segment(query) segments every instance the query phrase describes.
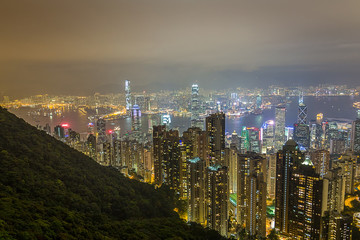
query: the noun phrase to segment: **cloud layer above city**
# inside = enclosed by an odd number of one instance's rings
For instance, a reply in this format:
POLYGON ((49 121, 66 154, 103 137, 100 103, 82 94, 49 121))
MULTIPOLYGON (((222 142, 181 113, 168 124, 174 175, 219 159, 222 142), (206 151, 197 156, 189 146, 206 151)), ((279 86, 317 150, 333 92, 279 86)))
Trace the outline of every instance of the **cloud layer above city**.
POLYGON ((130 79, 135 89, 149 91, 184 88, 196 81, 205 88, 260 87, 273 84, 294 86, 327 83, 359 85, 360 67, 360 1, 289 1, 281 0, 267 1, 165 0, 103 1, 99 0, 53 1, 42 0, 28 1, 11 0, 3 2, 0 11, 0 92, 9 95, 27 95, 39 93, 90 94, 94 92, 121 92, 124 79, 130 79))

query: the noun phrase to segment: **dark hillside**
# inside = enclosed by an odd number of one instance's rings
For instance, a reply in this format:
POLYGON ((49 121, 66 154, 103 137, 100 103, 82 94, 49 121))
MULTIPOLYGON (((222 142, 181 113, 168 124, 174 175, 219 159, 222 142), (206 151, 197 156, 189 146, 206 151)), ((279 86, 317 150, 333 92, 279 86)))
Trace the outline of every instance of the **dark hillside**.
POLYGON ((220 237, 216 232, 206 230, 195 224, 189 225, 180 220, 174 210, 173 199, 165 189, 159 189, 155 190, 153 186, 128 179, 112 168, 100 166, 96 162, 43 132, 38 130, 4 109, 0 107, 0 239, 164 239, 178 237, 177 239, 219 239, 220 237))

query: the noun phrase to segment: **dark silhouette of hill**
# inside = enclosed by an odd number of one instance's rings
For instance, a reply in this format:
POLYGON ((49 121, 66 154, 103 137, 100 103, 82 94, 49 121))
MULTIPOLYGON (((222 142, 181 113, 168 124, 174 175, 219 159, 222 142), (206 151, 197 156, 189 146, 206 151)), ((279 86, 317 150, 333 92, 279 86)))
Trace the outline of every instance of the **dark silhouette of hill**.
POLYGON ((188 224, 182 221, 174 211, 174 198, 166 188, 156 189, 151 185, 126 178, 115 169, 98 165, 95 161, 43 132, 38 130, 4 109, 0 107, 0 239, 153 239, 222 239, 217 232, 203 228, 197 224, 188 224))

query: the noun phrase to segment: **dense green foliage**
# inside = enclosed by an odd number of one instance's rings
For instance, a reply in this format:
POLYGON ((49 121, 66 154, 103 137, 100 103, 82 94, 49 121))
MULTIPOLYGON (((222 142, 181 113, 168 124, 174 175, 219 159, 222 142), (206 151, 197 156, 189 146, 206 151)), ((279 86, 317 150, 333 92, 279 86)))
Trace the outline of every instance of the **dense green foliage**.
POLYGON ((217 232, 205 229, 196 224, 185 224, 174 211, 173 198, 166 189, 156 189, 151 185, 132 180, 123 176, 115 169, 101 166, 91 159, 41 131, 31 126, 4 109, 0 107, 0 239, 221 239, 217 232))

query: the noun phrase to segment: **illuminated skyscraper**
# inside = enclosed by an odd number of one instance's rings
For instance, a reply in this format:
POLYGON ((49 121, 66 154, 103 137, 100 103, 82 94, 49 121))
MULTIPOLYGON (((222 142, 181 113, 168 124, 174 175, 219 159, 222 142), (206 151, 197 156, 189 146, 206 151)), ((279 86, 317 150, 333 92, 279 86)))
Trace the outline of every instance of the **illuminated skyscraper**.
POLYGON ((106 142, 106 121, 104 119, 100 118, 99 120, 98 118, 97 125, 97 144, 102 144, 106 142))
POLYGON ((308 125, 306 124, 294 124, 294 134, 293 139, 298 143, 300 147, 307 149, 309 149, 310 145, 310 130, 308 125))
POLYGON ((329 151, 325 150, 316 150, 310 153, 311 155, 312 163, 314 164, 315 170, 317 174, 320 174, 320 177, 324 177, 327 173, 329 171, 330 165, 330 155, 329 151))
POLYGON ((321 220, 322 198, 323 181, 320 177, 320 175, 316 173, 314 168, 310 159, 306 158, 299 166, 294 166, 294 170, 289 183, 289 187, 288 216, 288 235, 293 239, 316 240, 320 240, 321 220))
POLYGON ((249 128, 247 128, 247 129, 249 133, 249 139, 250 147, 250 151, 258 153, 261 153, 261 148, 260 133, 260 129, 253 127, 249 128))
POLYGON ((207 181, 206 185, 207 195, 207 226, 211 229, 218 231, 222 236, 227 236, 228 232, 228 204, 229 200, 228 181, 228 168, 217 164, 207 168, 207 181))
POLYGON ((267 189, 266 182, 266 158, 262 155, 255 153, 247 153, 245 154, 239 154, 237 170, 238 171, 237 182, 237 220, 239 225, 244 226, 247 231, 252 235, 257 235, 265 237, 266 219, 266 193, 267 189))
POLYGON ((271 153, 274 147, 274 121, 272 120, 267 120, 263 125, 261 129, 262 150, 261 153, 271 153))
POLYGON ((141 130, 141 111, 138 105, 133 105, 131 111, 132 115, 132 130, 138 132, 141 130))
POLYGON ((130 82, 129 80, 125 80, 125 94, 126 106, 126 110, 129 111, 131 110, 132 103, 131 102, 131 93, 130 82))
POLYGON ((304 103, 303 98, 303 93, 301 93, 301 95, 299 97, 298 114, 298 124, 307 124, 307 107, 304 103))
POLYGON ((290 184, 291 178, 293 174, 295 166, 298 166, 302 162, 304 158, 301 152, 297 143, 293 140, 288 140, 284 145, 282 150, 278 151, 277 155, 276 174, 276 186, 275 209, 275 227, 283 234, 289 234, 289 214, 290 208, 289 204, 290 188, 290 184))
POLYGON ((179 143, 180 145, 179 133, 175 130, 166 131, 165 125, 153 126, 153 143, 154 165, 154 178, 155 184, 159 185, 159 186, 165 183, 175 190, 180 186, 179 178, 180 170, 179 171, 181 158, 180 148, 179 143))
POLYGON ((225 114, 221 112, 218 112, 207 117, 206 120, 206 130, 208 137, 209 155, 209 159, 210 165, 215 164, 215 163, 222 164, 223 160, 224 160, 225 142, 225 114))
POLYGON ((276 151, 280 150, 285 142, 285 118, 286 108, 282 106, 277 106, 275 109, 275 136, 274 140, 275 150, 276 151))
POLYGON ((198 84, 193 84, 192 86, 191 105, 191 127, 198 127, 202 129, 204 124, 202 119, 200 119, 201 107, 199 97, 199 88, 198 84))
POLYGON ((197 157, 192 159, 188 160, 188 182, 187 186, 188 190, 187 189, 188 195, 188 221, 195 222, 204 225, 206 222, 206 181, 205 179, 206 175, 205 173, 206 169, 205 165, 205 161, 197 157))

